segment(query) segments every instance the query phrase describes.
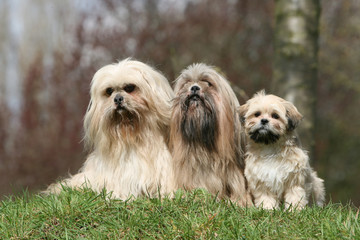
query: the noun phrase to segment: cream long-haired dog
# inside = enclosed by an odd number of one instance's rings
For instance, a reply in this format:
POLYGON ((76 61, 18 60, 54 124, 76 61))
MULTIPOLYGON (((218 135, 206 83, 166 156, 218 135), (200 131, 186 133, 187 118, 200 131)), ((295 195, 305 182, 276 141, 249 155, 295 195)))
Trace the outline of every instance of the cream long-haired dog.
POLYGON ((241 205, 251 204, 251 198, 249 193, 246 188, 246 182, 243 172, 244 168, 243 159, 243 153, 241 147, 241 129, 239 117, 236 111, 239 106, 238 100, 226 79, 218 73, 215 69, 204 64, 193 64, 183 71, 176 81, 174 89, 176 96, 174 100, 170 128, 170 147, 173 157, 175 174, 177 186, 190 190, 196 188, 204 188, 213 194, 218 194, 219 198, 227 197, 241 205))
POLYGON ((279 97, 272 95, 266 95, 265 91, 261 91, 245 104, 240 107, 240 114, 242 118, 247 138, 247 148, 245 162, 245 177, 247 178, 249 188, 254 198, 255 206, 261 206, 267 209, 278 208, 280 203, 284 202, 286 208, 291 207, 301 209, 307 204, 310 196, 313 193, 316 204, 322 207, 324 201, 325 195, 323 180, 317 177, 316 172, 310 167, 307 153, 297 146, 294 130, 302 119, 302 116, 293 104, 279 97))
POLYGON ((91 84, 91 98, 84 122, 85 135, 84 139, 87 147, 91 152, 80 171, 61 183, 50 185, 47 192, 58 192, 62 189, 60 184, 76 188, 85 186, 99 192, 104 188, 113 192, 112 196, 116 198, 125 199, 131 196, 153 196, 159 194, 167 194, 174 190, 174 179, 171 156, 167 146, 169 134, 169 124, 171 112, 171 101, 173 97, 173 92, 166 78, 161 74, 149 66, 141 62, 129 59, 125 59, 119 63, 105 66, 96 72, 91 84))

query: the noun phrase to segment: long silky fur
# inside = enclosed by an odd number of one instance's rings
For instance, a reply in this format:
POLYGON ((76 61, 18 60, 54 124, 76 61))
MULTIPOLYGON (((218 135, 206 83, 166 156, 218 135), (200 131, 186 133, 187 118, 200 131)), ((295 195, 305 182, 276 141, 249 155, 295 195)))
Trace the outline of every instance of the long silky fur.
POLYGON ((174 163, 174 169, 177 186, 189 190, 196 188, 204 188, 221 198, 229 198, 234 201, 243 206, 251 204, 251 199, 246 187, 246 181, 243 174, 244 167, 243 156, 241 145, 241 126, 239 117, 236 113, 236 109, 239 105, 238 101, 226 79, 216 72, 213 68, 203 64, 194 64, 185 69, 177 79, 174 87, 176 96, 174 100, 170 128, 170 147, 174 163), (202 88, 198 102, 196 107, 188 105, 189 97, 189 93, 188 89, 191 84, 201 84, 201 78, 205 78, 212 83, 212 87, 202 88))
POLYGON ((91 100, 84 121, 85 134, 84 139, 86 147, 90 153, 83 166, 78 173, 60 183, 49 186, 47 191, 56 193, 61 190, 61 184, 76 188, 85 186, 99 192, 104 188, 111 192, 114 198, 126 199, 132 196, 158 196, 160 190, 161 195, 171 194, 175 186, 171 155, 167 146, 169 126, 171 111, 171 101, 174 96, 171 87, 164 76, 147 65, 137 61, 126 59, 117 64, 109 65, 102 68, 95 74, 91 86, 91 100), (126 102, 126 110, 118 114, 114 109, 114 101, 112 97, 106 98, 103 92, 108 84, 121 88, 125 84, 134 83, 138 89, 135 94, 127 94, 123 92, 126 102))
MULTIPOLYGON (((201 147, 205 148, 210 152, 216 152, 217 150, 216 142, 218 133, 218 116, 216 107, 215 102, 211 95, 204 97, 200 104, 203 107, 195 109, 195 114, 187 115, 188 107, 186 103, 182 105, 181 131, 184 141, 193 146, 201 145, 201 147)), ((185 102, 189 101, 186 98, 185 102)))

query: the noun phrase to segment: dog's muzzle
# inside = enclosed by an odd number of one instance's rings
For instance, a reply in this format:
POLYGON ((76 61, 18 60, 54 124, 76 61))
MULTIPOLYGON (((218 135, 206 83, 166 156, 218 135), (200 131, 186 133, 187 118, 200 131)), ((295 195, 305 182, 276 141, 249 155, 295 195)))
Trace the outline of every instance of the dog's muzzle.
POLYGON ((124 109, 123 102, 124 104, 124 97, 119 94, 116 94, 115 99, 114 97, 114 101, 116 108, 116 110, 119 110, 124 109))
POLYGON ((185 105, 188 107, 190 107, 190 105, 198 107, 197 106, 203 102, 203 100, 199 94, 195 93, 191 93, 190 96, 189 94, 185 101, 185 105))
POLYGON ((260 127, 249 133, 251 139, 257 143, 270 144, 275 143, 280 137, 279 135, 272 132, 266 125, 266 124, 262 123, 262 124, 260 127))

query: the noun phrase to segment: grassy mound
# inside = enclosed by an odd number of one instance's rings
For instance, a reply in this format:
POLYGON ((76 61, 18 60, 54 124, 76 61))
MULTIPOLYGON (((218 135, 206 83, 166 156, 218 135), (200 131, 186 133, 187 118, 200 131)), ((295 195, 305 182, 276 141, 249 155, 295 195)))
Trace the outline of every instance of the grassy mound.
POLYGON ((255 208, 241 208, 227 201, 218 201, 204 190, 198 190, 187 193, 179 190, 173 199, 166 198, 160 199, 143 198, 125 201, 111 199, 105 191, 99 194, 86 190, 80 192, 69 189, 65 189, 59 196, 51 195, 47 196, 24 193, 21 197, 10 197, 0 203, 0 239, 125 239, 211 239, 215 238, 224 239, 347 239, 353 239, 360 236, 359 209, 347 205, 335 204, 329 204, 323 208, 315 207, 308 207, 301 211, 273 210, 269 211, 255 208))

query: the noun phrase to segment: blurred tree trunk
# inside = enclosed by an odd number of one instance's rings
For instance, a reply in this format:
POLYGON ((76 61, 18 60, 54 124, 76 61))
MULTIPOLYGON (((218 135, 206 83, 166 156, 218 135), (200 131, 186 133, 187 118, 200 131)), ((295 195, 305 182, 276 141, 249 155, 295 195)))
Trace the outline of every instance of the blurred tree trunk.
POLYGON ((275 25, 274 56, 275 56, 272 88, 273 92, 286 99, 294 103, 298 110, 303 114, 304 118, 297 132, 298 132, 302 146, 313 153, 314 143, 315 107, 316 104, 317 66, 320 5, 320 0, 275 0, 275 25))

